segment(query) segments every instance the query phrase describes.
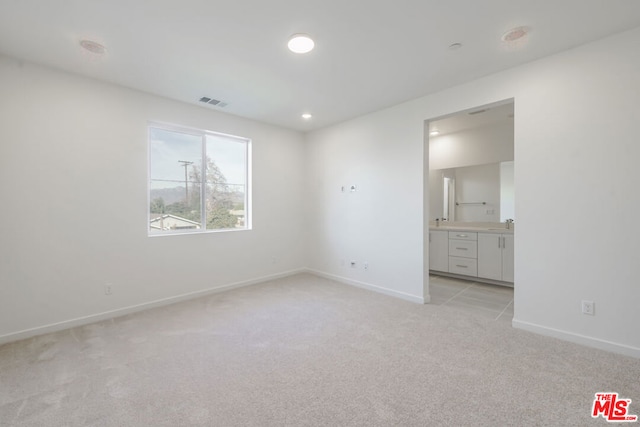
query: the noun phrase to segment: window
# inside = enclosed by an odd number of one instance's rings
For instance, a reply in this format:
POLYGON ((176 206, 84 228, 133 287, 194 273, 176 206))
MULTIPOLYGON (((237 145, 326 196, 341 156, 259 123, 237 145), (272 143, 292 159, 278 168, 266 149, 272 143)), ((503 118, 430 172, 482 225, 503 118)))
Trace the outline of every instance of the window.
POLYGON ((148 229, 149 235, 155 235, 249 229, 249 190, 250 140, 243 138, 206 131, 165 125, 151 124, 149 130, 149 208, 148 229))

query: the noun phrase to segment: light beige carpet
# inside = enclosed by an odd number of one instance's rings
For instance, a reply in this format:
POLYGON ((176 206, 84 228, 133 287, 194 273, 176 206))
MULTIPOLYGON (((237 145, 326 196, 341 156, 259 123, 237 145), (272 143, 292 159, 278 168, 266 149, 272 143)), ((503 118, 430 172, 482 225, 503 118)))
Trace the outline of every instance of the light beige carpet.
POLYGON ((625 357, 512 329, 507 322, 496 322, 444 306, 415 304, 305 274, 244 288, 15 343, 0 346, 0 425, 5 426, 520 426, 575 426, 608 425, 602 418, 590 418, 594 392, 613 391, 633 400, 630 413, 640 414, 640 360, 625 357))

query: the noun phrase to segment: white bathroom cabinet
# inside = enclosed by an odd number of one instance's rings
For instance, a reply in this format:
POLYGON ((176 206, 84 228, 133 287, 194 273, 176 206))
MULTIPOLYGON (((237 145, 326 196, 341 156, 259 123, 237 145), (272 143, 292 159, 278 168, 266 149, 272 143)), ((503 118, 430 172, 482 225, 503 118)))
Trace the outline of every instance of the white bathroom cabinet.
POLYGON ((469 232, 449 231, 449 273, 472 276, 477 276, 477 255, 478 251, 477 240, 477 233, 473 232, 469 232))
POLYGON ((449 272, 449 239, 447 231, 431 230, 429 233, 429 269, 434 271, 449 272))
POLYGON ((477 273, 478 277, 508 282, 514 282, 514 235, 512 234, 478 233, 478 269, 477 273))

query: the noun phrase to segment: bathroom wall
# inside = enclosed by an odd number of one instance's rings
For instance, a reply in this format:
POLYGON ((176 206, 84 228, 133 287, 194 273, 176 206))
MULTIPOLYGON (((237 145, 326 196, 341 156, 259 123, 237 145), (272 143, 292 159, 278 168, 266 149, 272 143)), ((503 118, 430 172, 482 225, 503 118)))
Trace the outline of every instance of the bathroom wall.
POLYGON ((456 207, 455 220, 467 222, 499 222, 500 216, 500 165, 497 163, 490 164, 455 168, 455 177, 456 199, 458 203, 456 207), (482 202, 486 204, 478 204, 482 202))
POLYGON ((514 123, 512 121, 496 125, 489 125, 484 127, 462 131, 450 134, 429 137, 429 169, 444 169, 514 160, 514 123))

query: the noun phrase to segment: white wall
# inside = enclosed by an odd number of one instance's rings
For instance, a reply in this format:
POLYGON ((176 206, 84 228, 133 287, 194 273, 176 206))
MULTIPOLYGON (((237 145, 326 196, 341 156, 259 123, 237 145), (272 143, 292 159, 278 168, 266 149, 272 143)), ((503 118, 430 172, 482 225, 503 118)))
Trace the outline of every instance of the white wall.
POLYGON ((159 300, 284 273, 306 267, 305 242, 299 238, 303 232, 304 144, 302 134, 60 72, 0 57, 0 266, 0 341, 19 338, 38 331, 69 325, 72 320, 159 300), (253 231, 148 238, 147 233, 147 120, 154 120, 201 128, 247 137, 253 139, 253 231), (113 285, 113 295, 105 297, 102 286, 108 281, 113 285))
POLYGON ((429 137, 429 166, 430 170, 453 168, 514 160, 514 123, 511 121, 503 124, 489 125, 484 127, 438 136, 429 137))
POLYGON ((418 297, 422 295, 423 270, 427 269, 423 234, 429 208, 422 181, 429 162, 423 164, 424 120, 514 97, 515 103, 515 173, 517 228, 515 243, 515 326, 640 357, 640 322, 638 274, 640 230, 637 217, 640 148, 637 139, 640 116, 640 29, 636 29, 532 63, 309 134, 309 174, 313 183, 310 207, 314 209, 310 266, 348 280, 356 280, 418 297), (346 255, 375 261, 369 271, 342 269, 337 260, 346 255), (360 183, 364 192, 346 199, 336 190, 341 183, 360 183), (585 316, 579 312, 581 299, 596 301, 596 316, 585 316))
POLYGON ((500 222, 504 222, 510 219, 516 219, 515 214, 515 196, 514 173, 515 162, 511 161, 512 162, 500 162, 500 169, 500 222))
POLYGON ((416 301, 423 302, 422 211, 423 146, 414 142, 422 140, 423 124, 420 116, 406 117, 403 109, 393 109, 370 115, 336 126, 309 134, 307 140, 307 159, 310 185, 309 190, 310 255, 309 265, 312 270, 357 285, 364 286, 416 301), (357 185, 357 191, 342 193, 340 187, 357 185), (350 268, 350 260, 357 261, 356 268, 350 268), (369 263, 367 271, 362 267, 365 261, 369 263))

